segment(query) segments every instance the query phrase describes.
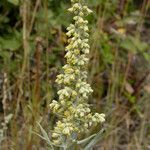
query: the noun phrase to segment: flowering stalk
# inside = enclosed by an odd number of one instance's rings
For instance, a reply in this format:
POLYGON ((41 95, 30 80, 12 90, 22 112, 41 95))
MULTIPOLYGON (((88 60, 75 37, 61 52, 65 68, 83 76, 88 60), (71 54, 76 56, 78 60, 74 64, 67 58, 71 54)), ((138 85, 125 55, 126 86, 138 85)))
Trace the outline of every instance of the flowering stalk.
POLYGON ((89 60, 88 57, 90 47, 88 43, 89 42, 88 25, 87 27, 88 21, 83 18, 92 12, 85 4, 85 0, 71 0, 72 4, 72 8, 67 9, 76 16, 73 17, 74 23, 75 24, 71 24, 67 29, 69 31, 65 34, 69 37, 68 42, 69 43, 66 49, 66 53, 65 57, 67 61, 66 65, 63 66, 63 73, 57 76, 56 82, 63 88, 57 92, 59 96, 59 101, 53 100, 50 106, 53 112, 58 114, 59 119, 57 122, 52 135, 54 144, 60 144, 67 143, 72 141, 76 141, 79 133, 83 133, 93 126, 94 126, 101 122, 105 122, 105 115, 96 113, 92 115, 88 102, 88 97, 93 91, 90 86, 87 82, 87 65, 89 60))

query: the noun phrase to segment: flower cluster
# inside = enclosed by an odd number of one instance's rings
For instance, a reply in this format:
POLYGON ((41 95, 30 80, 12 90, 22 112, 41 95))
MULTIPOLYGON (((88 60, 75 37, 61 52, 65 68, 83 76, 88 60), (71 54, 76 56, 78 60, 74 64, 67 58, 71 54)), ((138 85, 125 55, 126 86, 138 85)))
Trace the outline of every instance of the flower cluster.
POLYGON ((65 34, 68 36, 68 45, 66 48, 66 53, 65 57, 68 63, 63 67, 63 73, 57 76, 56 83, 60 85, 63 88, 56 93, 59 95, 59 101, 53 100, 50 106, 53 112, 58 114, 59 120, 57 122, 52 135, 55 144, 60 144, 64 143, 68 140, 76 140, 78 133, 87 131, 90 128, 98 123, 105 121, 105 115, 96 113, 92 114, 88 103, 87 102, 89 96, 93 91, 88 83, 86 82, 87 78, 87 70, 86 72, 88 61, 89 61, 88 56, 90 47, 88 43, 89 39, 87 38, 89 37, 88 30, 89 30, 87 25, 88 21, 83 18, 92 12, 85 4, 84 0, 71 0, 73 6, 68 10, 75 15, 73 18, 75 24, 71 24, 67 29, 69 31, 65 34))

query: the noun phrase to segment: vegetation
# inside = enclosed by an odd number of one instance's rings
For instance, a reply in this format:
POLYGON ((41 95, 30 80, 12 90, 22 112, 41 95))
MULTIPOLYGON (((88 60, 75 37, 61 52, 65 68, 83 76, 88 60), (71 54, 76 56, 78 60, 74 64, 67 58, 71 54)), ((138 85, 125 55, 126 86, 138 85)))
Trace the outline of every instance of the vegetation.
MULTIPOLYGON (((1 0, 0 3, 0 117, 0 149, 5 150, 13 149, 14 150, 59 149, 64 148, 81 150, 103 149, 110 150, 146 150, 150 148, 150 122, 149 118, 150 112, 150 104, 149 100, 150 94, 150 24, 150 1, 144 0, 86 0, 86 5, 94 12, 84 17, 89 23, 89 40, 90 50, 83 51, 79 54, 88 54, 89 63, 79 69, 80 74, 84 74, 85 67, 89 70, 87 78, 88 82, 88 92, 85 87, 78 97, 80 97, 77 102, 81 103, 80 99, 87 95, 82 95, 84 92, 91 93, 93 88, 93 92, 88 100, 88 104, 84 101, 85 106, 83 110, 91 110, 87 113, 100 114, 104 112, 106 121, 102 124, 98 122, 97 126, 91 127, 81 133, 80 130, 83 130, 83 123, 92 121, 84 115, 85 121, 80 113, 78 117, 82 123, 78 130, 77 140, 68 143, 66 147, 59 147, 59 144, 53 140, 52 136, 56 138, 55 132, 59 119, 65 118, 59 115, 59 110, 55 111, 51 105, 53 100, 61 100, 57 93, 63 87, 57 84, 63 82, 57 79, 57 75, 62 73, 62 67, 65 72, 66 61, 65 56, 67 52, 65 48, 68 44, 68 39, 66 35, 69 24, 75 24, 72 20, 73 15, 68 12, 68 8, 72 5, 70 0, 34 0, 30 1, 26 0, 1 0)), ((73 80, 70 85, 70 81, 62 84, 74 88, 77 80, 73 80)), ((70 101, 65 101, 68 110, 70 106, 70 101)), ((67 64, 72 67, 71 61, 68 57, 67 64)), ((75 78, 83 77, 85 82, 85 77, 76 75, 75 78)), ((99 122, 103 122, 103 113, 99 122)), ((76 121, 72 119, 74 127, 76 121)), ((68 129, 64 134, 68 136, 68 129)), ((79 59, 78 64, 76 70, 79 66, 79 59)), ((60 110, 65 114, 64 110, 60 110)))

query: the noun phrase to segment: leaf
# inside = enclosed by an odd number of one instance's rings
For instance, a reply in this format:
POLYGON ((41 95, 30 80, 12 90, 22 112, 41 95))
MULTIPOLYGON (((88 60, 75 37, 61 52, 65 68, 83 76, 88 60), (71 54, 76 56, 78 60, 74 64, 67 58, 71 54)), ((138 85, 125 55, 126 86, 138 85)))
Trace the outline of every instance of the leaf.
POLYGON ((132 37, 131 39, 133 43, 137 49, 138 50, 141 52, 145 51, 148 47, 148 44, 144 42, 139 40, 138 38, 132 37))
POLYGON ((100 140, 102 136, 101 136, 104 131, 104 129, 103 129, 99 131, 94 138, 84 149, 85 150, 92 150, 93 146, 100 140))
POLYGON ((38 136, 42 139, 47 141, 46 138, 37 133, 33 131, 31 132, 35 134, 38 136))
POLYGON ((126 97, 127 97, 129 102, 133 104, 136 102, 135 96, 134 96, 129 93, 125 91, 124 93, 126 97))
POLYGON ((144 52, 143 54, 144 58, 148 61, 150 60, 150 54, 148 52, 144 52))
POLYGON ((76 145, 77 143, 75 141, 74 143, 70 143, 70 144, 67 148, 67 150, 75 150, 76 145))
POLYGON ((135 37, 129 36, 124 39, 123 40, 121 44, 121 47, 125 49, 134 52, 132 53, 137 53, 138 51, 142 52, 146 50, 148 48, 148 44, 147 44, 144 42, 135 37))
POLYGON ((128 37, 124 39, 121 44, 121 47, 124 48, 124 49, 132 52, 135 53, 137 52, 137 49, 133 43, 132 39, 130 38, 132 37, 128 37))
POLYGON ((6 49, 13 50, 11 51, 18 49, 20 45, 20 44, 17 39, 3 39, 2 43, 3 41, 2 46, 3 44, 2 48, 6 50, 6 49))
POLYGON ((0 56, 6 60, 9 60, 10 58, 10 52, 6 51, 2 51, 0 47, 0 56))
POLYGON ((18 49, 20 47, 22 43, 22 37, 21 39, 22 36, 20 32, 16 31, 14 32, 13 32, 9 35, 2 37, 0 37, 0 49, 3 50, 9 50, 14 51, 18 49))
POLYGON ((19 6, 19 0, 7 0, 8 2, 12 3, 12 4, 17 6, 18 4, 19 6))
POLYGON ((78 141, 77 140, 77 144, 80 144, 78 145, 83 144, 87 142, 92 139, 92 138, 96 136, 96 134, 94 134, 85 139, 78 141))
POLYGON ((52 150, 54 150, 52 142, 50 140, 48 135, 41 125, 38 123, 39 126, 43 136, 42 136, 38 134, 36 134, 42 138, 42 139, 46 140, 49 145, 51 146, 52 150))

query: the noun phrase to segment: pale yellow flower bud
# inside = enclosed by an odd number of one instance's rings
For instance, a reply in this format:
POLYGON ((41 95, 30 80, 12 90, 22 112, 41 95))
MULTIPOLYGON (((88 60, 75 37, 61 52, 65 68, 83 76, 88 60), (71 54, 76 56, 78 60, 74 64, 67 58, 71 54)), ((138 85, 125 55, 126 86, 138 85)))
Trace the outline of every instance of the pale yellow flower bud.
POLYGON ((86 70, 89 59, 88 60, 87 54, 89 54, 90 47, 88 43, 89 41, 89 35, 88 33, 89 29, 87 25, 88 21, 84 17, 92 12, 87 6, 85 6, 84 0, 71 0, 72 4, 72 8, 67 9, 76 16, 73 16, 74 24, 70 24, 68 28, 67 26, 67 31, 69 31, 65 34, 69 37, 68 42, 68 46, 66 46, 66 54, 65 56, 67 64, 63 68, 63 73, 57 76, 56 82, 61 85, 61 89, 57 93, 59 96, 59 102, 53 100, 50 106, 53 112, 59 114, 59 118, 54 128, 54 132, 51 136, 55 139, 52 141, 56 144, 64 144, 64 138, 66 141, 77 140, 75 139, 70 139, 74 134, 77 135, 82 132, 86 131, 93 126, 94 126, 105 121, 105 115, 97 113, 93 114, 87 101, 89 96, 93 91, 90 85, 86 82, 87 76, 87 72, 86 70))

